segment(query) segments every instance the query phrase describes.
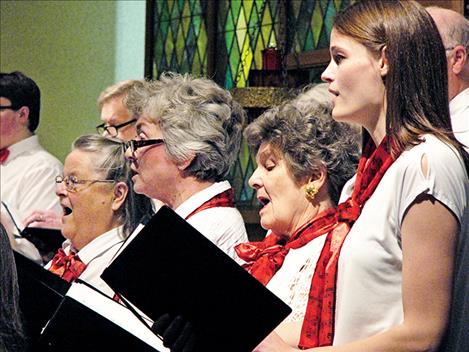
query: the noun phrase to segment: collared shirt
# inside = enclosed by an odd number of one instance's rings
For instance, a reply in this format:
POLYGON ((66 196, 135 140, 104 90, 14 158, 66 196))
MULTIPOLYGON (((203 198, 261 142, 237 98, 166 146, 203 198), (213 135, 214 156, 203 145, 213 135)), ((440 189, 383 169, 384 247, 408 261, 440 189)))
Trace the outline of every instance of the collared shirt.
POLYGON ((55 193, 55 176, 62 174, 62 165, 59 160, 45 150, 39 143, 37 135, 34 135, 8 147, 10 153, 5 163, 0 166, 1 196, 1 200, 6 203, 15 218, 17 223, 22 221, 34 211, 39 210, 53 210, 61 213, 59 200, 55 193))
POLYGON ((469 88, 467 88, 461 92, 451 100, 449 104, 452 126, 453 131, 455 135, 456 139, 465 145, 465 149, 469 152, 469 88))
MULTIPOLYGON (((190 224, 215 244, 232 258, 238 262, 242 262, 237 256, 234 250, 234 246, 239 243, 247 242, 248 240, 243 218, 240 213, 236 208, 226 207, 215 207, 200 211, 186 220, 190 224)), ((189 215, 201 205, 215 196, 231 188, 229 181, 223 181, 215 183, 207 188, 193 195, 179 206, 175 211, 179 215, 184 218, 189 215)))
MULTIPOLYGON (((87 266, 79 278, 88 283, 107 295, 112 298, 115 292, 100 278, 100 276, 106 267, 107 267, 124 241, 124 237, 122 233, 123 228, 120 226, 109 231, 97 237, 77 252, 80 259, 87 266)), ((67 255, 74 248, 70 240, 65 240, 62 247, 67 255)), ((49 262, 44 268, 49 269, 51 262, 49 262)))

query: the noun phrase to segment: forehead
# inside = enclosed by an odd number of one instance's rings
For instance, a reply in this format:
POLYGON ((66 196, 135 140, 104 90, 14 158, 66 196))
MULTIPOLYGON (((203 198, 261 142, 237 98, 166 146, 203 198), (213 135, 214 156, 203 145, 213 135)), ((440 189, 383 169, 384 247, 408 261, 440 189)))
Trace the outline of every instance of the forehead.
POLYGON ((143 132, 147 134, 161 133, 161 130, 159 124, 154 121, 155 120, 147 116, 140 116, 137 121, 136 123, 136 127, 137 133, 143 132))
POLYGON ((128 121, 131 117, 129 112, 126 108, 123 103, 123 96, 117 96, 103 103, 101 111, 101 120, 106 123, 114 125, 122 123, 128 121))
POLYGON ((95 173, 95 161, 96 157, 93 153, 87 152, 77 149, 75 149, 67 156, 64 162, 64 175, 87 175, 95 173))
POLYGON ((2 97, 0 97, 0 104, 3 105, 10 105, 11 103, 11 102, 8 98, 2 97))
POLYGON ((279 150, 279 149, 274 146, 269 142, 263 142, 260 146, 256 156, 257 161, 264 161, 269 158, 272 157, 277 159, 281 159, 282 158, 282 154, 279 150))

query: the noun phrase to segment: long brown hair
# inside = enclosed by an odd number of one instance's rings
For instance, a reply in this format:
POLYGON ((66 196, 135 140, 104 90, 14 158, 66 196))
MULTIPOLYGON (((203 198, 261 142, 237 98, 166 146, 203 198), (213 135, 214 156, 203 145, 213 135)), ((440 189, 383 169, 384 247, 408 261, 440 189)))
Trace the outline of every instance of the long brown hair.
POLYGON ((383 49, 389 64, 389 70, 385 78, 386 98, 386 134, 392 139, 394 147, 401 151, 421 142, 421 135, 430 134, 455 147, 463 157, 468 171, 469 169, 469 157, 455 137, 452 131, 449 112, 447 66, 445 51, 440 35, 431 17, 423 7, 414 1, 386 0, 363 0, 351 6, 337 16, 334 23, 335 30, 358 41, 376 55, 380 55, 383 49))

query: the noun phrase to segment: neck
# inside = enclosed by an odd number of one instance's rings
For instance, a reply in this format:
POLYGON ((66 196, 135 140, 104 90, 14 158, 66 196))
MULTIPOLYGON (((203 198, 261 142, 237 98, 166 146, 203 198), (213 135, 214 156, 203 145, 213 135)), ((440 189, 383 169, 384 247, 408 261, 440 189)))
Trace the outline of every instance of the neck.
POLYGON ((371 137, 375 145, 378 146, 384 138, 386 135, 386 112, 384 108, 379 112, 379 113, 377 117, 370 121, 374 121, 367 126, 363 126, 367 130, 371 137))
POLYGON ((448 94, 449 92, 449 101, 451 101, 453 99, 460 93, 466 89, 469 88, 469 79, 465 81, 463 80, 459 80, 453 83, 455 84, 451 85, 453 86, 449 85, 448 94))
POLYGON ((27 130, 22 130, 11 136, 2 136, 0 139, 0 149, 7 148, 27 138, 32 137, 33 133, 26 129, 27 130))
POLYGON ((176 184, 172 186, 176 189, 173 193, 172 198, 168 201, 168 205, 174 210, 193 195, 209 187, 215 183, 212 181, 208 181, 200 180, 192 176, 183 178, 176 182, 176 184))

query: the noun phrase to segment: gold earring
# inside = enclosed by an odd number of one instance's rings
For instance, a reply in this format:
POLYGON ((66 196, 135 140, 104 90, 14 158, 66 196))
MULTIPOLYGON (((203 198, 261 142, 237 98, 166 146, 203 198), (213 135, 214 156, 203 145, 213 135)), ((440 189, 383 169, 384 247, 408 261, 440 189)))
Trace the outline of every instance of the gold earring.
POLYGON ((305 195, 308 200, 312 202, 318 192, 318 190, 315 186, 314 184, 310 183, 309 184, 305 186, 305 195))

